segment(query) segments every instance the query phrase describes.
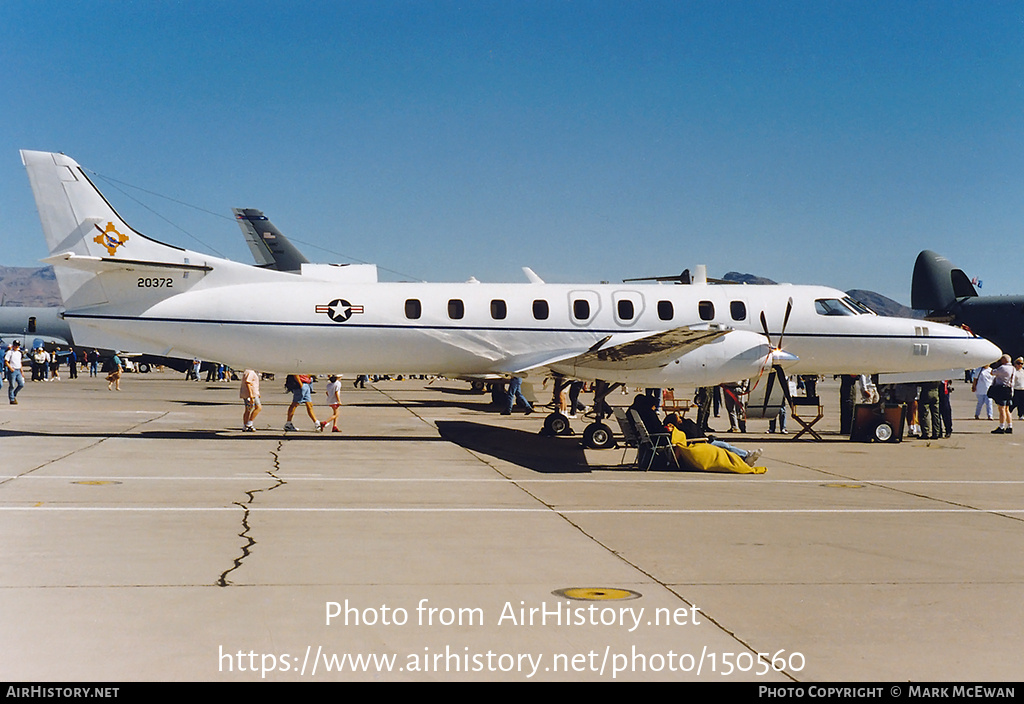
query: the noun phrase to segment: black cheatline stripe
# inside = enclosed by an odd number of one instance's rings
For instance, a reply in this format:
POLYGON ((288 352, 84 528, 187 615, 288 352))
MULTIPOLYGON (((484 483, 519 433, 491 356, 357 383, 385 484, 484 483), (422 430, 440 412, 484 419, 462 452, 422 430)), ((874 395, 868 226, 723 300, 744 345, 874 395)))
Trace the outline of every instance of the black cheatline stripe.
MULTIPOLYGON (((316 327, 382 329, 492 331, 531 332, 588 332, 597 334, 614 333, 656 333, 664 330, 636 329, 510 327, 500 326, 453 326, 397 324, 374 324, 342 322, 307 322, 236 320, 212 320, 181 318, 155 318, 132 316, 98 315, 85 315, 65 312, 64 318, 84 320, 116 320, 184 324, 237 325, 268 327, 316 327)), ((793 337, 830 339, 904 339, 925 342, 932 340, 966 340, 972 338, 963 338, 956 336, 922 336, 912 335, 849 333, 800 333, 787 330, 785 335, 793 337)))

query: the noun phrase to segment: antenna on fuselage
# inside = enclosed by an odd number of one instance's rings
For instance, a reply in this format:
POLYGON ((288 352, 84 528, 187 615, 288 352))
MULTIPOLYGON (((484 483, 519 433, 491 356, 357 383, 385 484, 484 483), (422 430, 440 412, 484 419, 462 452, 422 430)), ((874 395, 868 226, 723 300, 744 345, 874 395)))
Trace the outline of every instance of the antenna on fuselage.
POLYGON ((631 278, 623 279, 623 282, 656 281, 659 282, 673 282, 686 285, 691 284, 706 284, 710 283, 719 284, 735 284, 739 282, 720 279, 708 279, 706 272, 707 270, 706 265, 700 264, 695 266, 692 274, 690 269, 684 269, 680 274, 674 275, 631 278))
POLYGON ((536 274, 530 267, 522 267, 522 270, 530 283, 541 284, 545 283, 543 279, 536 274))

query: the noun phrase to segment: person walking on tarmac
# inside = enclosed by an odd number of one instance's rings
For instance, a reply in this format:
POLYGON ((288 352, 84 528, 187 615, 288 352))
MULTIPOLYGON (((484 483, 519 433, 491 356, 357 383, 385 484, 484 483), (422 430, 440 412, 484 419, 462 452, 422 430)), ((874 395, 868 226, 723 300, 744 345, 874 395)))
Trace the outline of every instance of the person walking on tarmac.
POLYGON ((313 410, 311 385, 312 377, 308 375, 289 375, 286 380, 285 388, 293 393, 293 400, 288 409, 286 423, 284 427, 284 431, 297 431, 298 429, 292 422, 295 411, 301 403, 305 406, 308 415, 313 422, 315 431, 321 432, 326 424, 318 421, 313 410))
POLYGON ((242 377, 239 394, 245 406, 243 414, 243 432, 255 432, 254 421, 262 409, 260 398, 259 383, 259 374, 254 370, 245 368, 242 377))
POLYGON ((341 403, 340 394, 342 385, 339 377, 333 374, 328 377, 330 382, 327 387, 326 392, 328 403, 332 410, 332 416, 322 424, 325 429, 329 424, 332 428, 332 432, 336 433, 340 431, 337 425, 338 414, 341 403))
POLYGON ((518 376, 513 376, 509 384, 505 410, 501 411, 503 415, 511 415, 513 408, 517 402, 525 406, 525 414, 528 415, 533 412, 533 408, 521 391, 522 377, 518 376))

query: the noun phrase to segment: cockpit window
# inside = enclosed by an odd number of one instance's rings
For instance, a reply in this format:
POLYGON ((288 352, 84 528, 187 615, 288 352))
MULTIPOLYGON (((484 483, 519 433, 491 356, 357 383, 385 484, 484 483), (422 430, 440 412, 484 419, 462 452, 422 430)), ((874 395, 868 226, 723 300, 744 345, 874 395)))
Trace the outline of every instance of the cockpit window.
POLYGON ((853 309, 845 305, 839 299, 817 299, 815 302, 815 310, 819 315, 830 316, 850 316, 858 314, 853 309))
POLYGON ((877 313, 863 303, 848 296, 842 299, 844 303, 845 303, 861 314, 866 314, 877 315, 877 313))

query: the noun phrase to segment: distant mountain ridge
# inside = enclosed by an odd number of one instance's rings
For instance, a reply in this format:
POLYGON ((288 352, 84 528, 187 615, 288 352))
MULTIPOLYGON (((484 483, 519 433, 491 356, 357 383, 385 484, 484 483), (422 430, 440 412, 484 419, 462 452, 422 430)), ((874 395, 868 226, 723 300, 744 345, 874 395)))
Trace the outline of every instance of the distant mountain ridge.
POLYGON ((863 303, 879 314, 892 317, 917 318, 923 318, 927 311, 916 311, 876 292, 858 289, 852 289, 846 292, 854 299, 863 303))
POLYGON ((62 305, 62 300, 52 266, 38 268, 26 267, 8 267, 0 266, 0 301, 6 306, 48 307, 62 305))

